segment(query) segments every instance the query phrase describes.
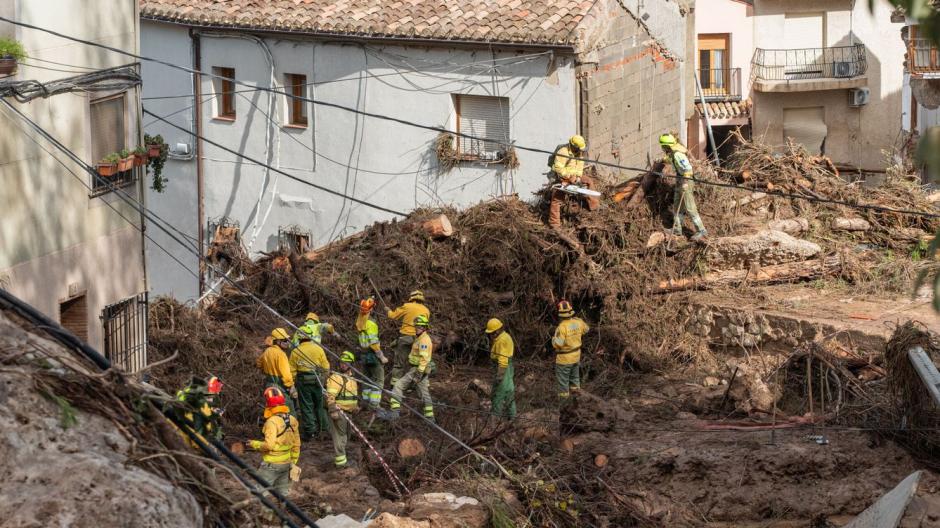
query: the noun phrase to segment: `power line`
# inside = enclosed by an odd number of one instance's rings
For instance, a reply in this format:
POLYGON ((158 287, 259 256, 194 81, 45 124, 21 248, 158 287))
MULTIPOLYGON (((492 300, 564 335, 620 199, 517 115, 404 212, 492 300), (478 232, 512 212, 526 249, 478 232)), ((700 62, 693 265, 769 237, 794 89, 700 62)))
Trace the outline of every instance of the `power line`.
MULTIPOLYGON (((405 119, 367 111, 343 105, 295 95, 269 87, 255 86, 240 80, 202 71, 153 58, 139 55, 117 48, 63 34, 56 31, 0 16, 0 20, 19 26, 40 31, 79 43, 104 49, 140 60, 155 63, 196 75, 203 75, 224 80, 259 91, 263 91, 315 104, 382 120, 471 140, 484 141, 539 154, 560 155, 548 150, 517 144, 513 141, 506 142, 475 136, 433 125, 426 125, 405 119)), ((940 214, 855 203, 832 199, 823 199, 804 195, 774 191, 760 191, 771 195, 803 200, 892 213, 933 218, 940 218, 940 214)), ((678 176, 651 171, 645 168, 626 166, 598 160, 583 159, 585 163, 634 172, 653 174, 665 178, 678 179, 678 176)), ((705 185, 734 189, 739 189, 753 192, 757 189, 686 176, 684 179, 705 185)), ((194 136, 194 133, 172 124, 167 123, 194 136)), ((401 212, 387 211, 404 216, 401 212)))

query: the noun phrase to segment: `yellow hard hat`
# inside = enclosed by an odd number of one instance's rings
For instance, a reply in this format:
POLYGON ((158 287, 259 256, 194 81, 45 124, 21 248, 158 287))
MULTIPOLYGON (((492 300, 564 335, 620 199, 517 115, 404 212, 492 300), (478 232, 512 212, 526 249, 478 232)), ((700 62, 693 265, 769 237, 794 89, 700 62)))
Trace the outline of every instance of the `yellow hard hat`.
POLYGON ((340 356, 340 361, 343 362, 348 363, 352 363, 356 361, 355 356, 353 353, 347 350, 343 352, 340 356))
POLYGON ((490 318, 486 324, 485 333, 490 334, 495 332, 499 330, 503 327, 503 323, 499 319, 495 318, 490 318))
POLYGON ((416 300, 421 301, 425 301, 425 297, 422 291, 420 290, 414 290, 416 291, 412 291, 409 295, 409 301, 414 301, 416 300))
POLYGON ((666 147, 671 147, 677 145, 678 141, 674 135, 670 133, 665 133, 667 134, 662 134, 659 138, 659 142, 661 146, 666 147))
POLYGON ((275 340, 286 340, 290 339, 288 332, 283 328, 275 328, 271 333, 271 337, 275 340))
POLYGON ((317 314, 313 312, 309 312, 306 316, 305 320, 312 320, 318 322, 320 321, 318 314, 317 314))
POLYGON ((584 137, 580 135, 573 135, 569 140, 569 144, 579 150, 586 150, 586 142, 584 137))
POLYGON ((558 302, 557 307, 559 316, 565 317, 569 317, 575 314, 572 306, 570 302, 566 300, 562 300, 558 302))

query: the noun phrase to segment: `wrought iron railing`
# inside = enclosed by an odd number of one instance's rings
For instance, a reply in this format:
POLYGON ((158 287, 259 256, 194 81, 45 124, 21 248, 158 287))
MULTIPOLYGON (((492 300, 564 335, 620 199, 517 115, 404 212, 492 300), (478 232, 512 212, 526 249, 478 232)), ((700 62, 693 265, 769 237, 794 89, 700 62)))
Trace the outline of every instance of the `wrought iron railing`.
POLYGON ((938 54, 938 49, 931 39, 923 38, 913 38, 907 40, 907 67, 909 72, 913 73, 936 72, 940 72, 940 54, 938 54))
POLYGON ((129 373, 140 372, 147 364, 148 293, 144 292, 135 296, 105 307, 101 315, 104 332, 104 349, 106 358, 114 365, 122 368, 129 373))
POLYGON ((752 61, 752 80, 768 80, 787 81, 811 79, 836 79, 857 77, 867 72, 866 48, 862 43, 850 46, 818 48, 773 50, 756 48, 752 61))
POLYGON ((699 79, 702 91, 701 98, 696 94, 696 101, 721 101, 740 100, 742 92, 741 75, 741 68, 726 68, 722 69, 698 69, 699 79))

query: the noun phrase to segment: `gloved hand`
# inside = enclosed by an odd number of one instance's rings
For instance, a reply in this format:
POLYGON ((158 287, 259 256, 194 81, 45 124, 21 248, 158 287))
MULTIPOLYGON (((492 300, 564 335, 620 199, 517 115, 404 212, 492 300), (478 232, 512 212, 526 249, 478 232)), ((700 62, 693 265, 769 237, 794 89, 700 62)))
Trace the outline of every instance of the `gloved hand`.
POLYGON ((388 359, 381 350, 375 351, 376 356, 380 361, 383 365, 388 363, 388 359))
POLYGON ((296 386, 292 386, 289 391, 289 393, 290 397, 296 399, 298 396, 298 390, 297 392, 296 386))
POLYGON ((300 479, 302 470, 298 465, 292 464, 290 469, 289 476, 290 481, 294 482, 298 482, 300 479))

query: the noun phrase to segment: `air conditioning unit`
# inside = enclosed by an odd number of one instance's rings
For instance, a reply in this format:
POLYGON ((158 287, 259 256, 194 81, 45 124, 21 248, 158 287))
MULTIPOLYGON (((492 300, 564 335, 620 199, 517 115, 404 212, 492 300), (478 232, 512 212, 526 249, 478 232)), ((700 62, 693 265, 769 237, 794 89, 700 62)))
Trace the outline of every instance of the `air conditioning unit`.
POLYGON ((849 93, 850 97, 850 106, 855 107, 860 107, 868 104, 870 96, 870 90, 866 86, 861 88, 856 88, 850 89, 849 93))
POLYGON ((834 62, 833 65, 833 73, 834 77, 839 78, 844 78, 851 77, 855 76, 857 71, 856 64, 851 62, 834 62))

